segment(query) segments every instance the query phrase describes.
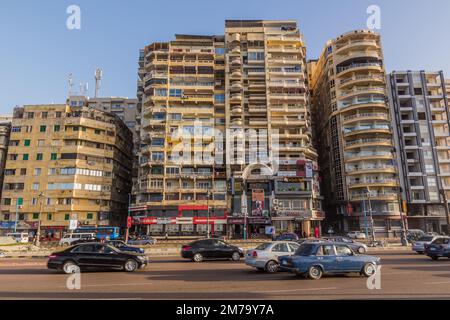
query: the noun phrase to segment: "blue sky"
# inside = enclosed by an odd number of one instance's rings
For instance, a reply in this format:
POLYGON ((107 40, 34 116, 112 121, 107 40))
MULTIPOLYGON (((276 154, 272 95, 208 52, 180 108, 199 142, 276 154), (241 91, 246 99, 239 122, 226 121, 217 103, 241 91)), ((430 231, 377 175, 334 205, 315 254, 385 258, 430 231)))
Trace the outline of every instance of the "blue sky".
POLYGON ((298 21, 307 45, 308 58, 315 58, 319 55, 327 40, 350 30, 365 28, 367 17, 366 10, 369 5, 375 4, 381 7, 383 45, 387 71, 412 69, 443 70, 450 79, 450 44, 448 32, 450 28, 450 0, 430 0, 426 1, 412 0, 310 0, 224 0, 130 0, 126 1, 112 0, 0 0, 0 113, 10 113, 14 105, 64 102, 67 94, 67 78, 69 73, 73 73, 75 83, 89 82, 89 95, 93 95, 95 67, 100 67, 105 71, 101 96, 125 96, 134 97, 136 92, 138 48, 155 41, 171 40, 175 33, 194 34, 223 34, 225 19, 293 19, 298 21), (66 29, 67 7, 74 4, 81 8, 81 30, 70 30, 66 29))

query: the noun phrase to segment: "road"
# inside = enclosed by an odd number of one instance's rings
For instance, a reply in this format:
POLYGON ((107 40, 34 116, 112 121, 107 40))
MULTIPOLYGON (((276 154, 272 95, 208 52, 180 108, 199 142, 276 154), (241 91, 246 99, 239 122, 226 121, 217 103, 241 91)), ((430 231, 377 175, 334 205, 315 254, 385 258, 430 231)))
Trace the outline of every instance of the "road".
POLYGON ((367 279, 356 275, 334 276, 315 281, 298 278, 288 273, 267 274, 258 272, 241 262, 221 261, 209 261, 198 264, 183 260, 178 257, 163 257, 152 259, 152 263, 145 269, 131 274, 118 271, 82 273, 81 278, 81 290, 69 290, 66 286, 68 276, 54 271, 46 270, 46 260, 22 260, 0 259, 0 299, 227 299, 369 299, 390 299, 417 298, 450 299, 450 258, 433 261, 429 258, 406 251, 385 251, 380 253, 374 253, 382 258, 381 280, 381 290, 368 290, 366 283, 367 279))

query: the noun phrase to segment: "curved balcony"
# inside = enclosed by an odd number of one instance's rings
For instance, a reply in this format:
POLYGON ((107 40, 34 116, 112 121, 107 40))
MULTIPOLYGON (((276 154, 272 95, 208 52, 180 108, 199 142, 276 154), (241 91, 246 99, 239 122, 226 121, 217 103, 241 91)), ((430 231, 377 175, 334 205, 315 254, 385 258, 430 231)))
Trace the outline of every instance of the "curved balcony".
POLYGON ((355 122, 370 120, 379 120, 390 121, 388 113, 359 113, 353 115, 345 116, 343 121, 343 125, 355 122))
POLYGON ((378 108, 382 108, 388 110, 389 110, 389 106, 387 104, 385 100, 373 100, 357 101, 349 103, 343 104, 340 106, 338 112, 340 113, 347 112, 360 109, 363 108, 374 108, 374 107, 378 108))
POLYGON ((379 159, 388 160, 394 159, 394 155, 390 152, 358 152, 360 153, 346 154, 345 154, 344 158, 344 162, 355 162, 365 160, 375 160, 379 159))
POLYGON ((344 137, 347 137, 355 135, 364 134, 378 134, 376 133, 383 134, 390 134, 391 132, 389 125, 375 125, 371 126, 360 126, 349 129, 345 129, 343 130, 344 134, 344 137))
POLYGON ((350 50, 365 49, 369 48, 378 49, 379 45, 377 41, 368 39, 356 39, 354 40, 350 40, 349 42, 341 44, 342 45, 337 45, 334 54, 344 54, 344 53, 349 51, 350 50))
POLYGON ((239 91, 243 89, 243 87, 240 81, 235 81, 234 83, 233 81, 230 87, 230 90, 237 91, 239 91))
POLYGON ((235 103, 241 103, 242 101, 242 95, 240 94, 231 94, 230 97, 230 102, 235 103))
POLYGON ((348 88, 358 84, 359 85, 365 85, 376 84, 381 85, 379 84, 384 84, 386 80, 385 79, 382 75, 353 75, 353 76, 340 80, 339 87, 342 89, 348 88))
POLYGON ((380 146, 393 147, 393 143, 392 139, 374 138, 372 139, 360 139, 349 141, 345 143, 345 150, 347 150, 364 147, 369 146, 380 146))
POLYGON ((235 71, 231 73, 230 77, 233 79, 238 79, 242 78, 242 72, 240 71, 235 71))
POLYGON ((349 181, 347 185, 348 185, 348 188, 353 189, 357 188, 378 187, 395 187, 399 186, 397 180, 393 179, 377 179, 379 180, 373 179, 375 180, 367 179, 369 180, 355 181, 349 181))
POLYGON ((378 173, 396 173, 397 171, 397 167, 388 165, 382 165, 380 166, 364 166, 350 169, 346 169, 346 173, 348 176, 355 175, 369 174, 378 173))
POLYGON ((230 41, 233 42, 240 42, 241 40, 241 35, 239 33, 235 33, 230 36, 230 41))
POLYGON ((376 50, 368 51, 363 51, 359 50, 359 51, 352 50, 350 51, 346 50, 347 54, 335 54, 334 58, 335 62, 336 66, 337 65, 344 62, 348 60, 366 58, 382 59, 382 57, 381 53, 376 50))
POLYGON ((241 118, 236 118, 238 119, 232 119, 230 122, 231 126, 242 126, 242 122, 243 123, 241 118))
POLYGON ((340 98, 343 99, 353 97, 362 94, 386 94, 385 88, 383 87, 359 87, 351 90, 347 90, 341 91, 340 98))
POLYGON ((381 72, 383 68, 381 63, 377 63, 373 62, 375 63, 358 63, 349 65, 349 66, 337 68, 337 76, 339 77, 343 76, 348 73, 360 70, 373 70, 381 72))
POLYGON ((234 115, 241 115, 243 110, 240 106, 238 107, 233 107, 231 110, 231 114, 234 115))
POLYGON ((236 57, 238 58, 234 58, 231 60, 231 64, 234 66, 240 66, 242 63, 240 57, 236 57))
POLYGON ((236 54, 240 54, 241 52, 241 50, 239 46, 234 47, 233 49, 231 49, 229 53, 234 55, 236 54))
MULTIPOLYGON (((371 200, 392 201, 398 200, 398 194, 396 193, 373 193, 369 196, 371 200)), ((355 194, 351 194, 349 198, 349 200, 353 202, 356 201, 360 202, 358 201, 368 200, 369 197, 368 197, 367 193, 357 193, 355 194)))

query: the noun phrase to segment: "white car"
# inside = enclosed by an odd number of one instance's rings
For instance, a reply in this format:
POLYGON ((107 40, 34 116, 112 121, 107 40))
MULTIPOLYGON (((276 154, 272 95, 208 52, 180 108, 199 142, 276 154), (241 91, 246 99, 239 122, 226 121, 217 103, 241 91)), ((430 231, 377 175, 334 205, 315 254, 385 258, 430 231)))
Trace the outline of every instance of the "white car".
POLYGON ((442 238, 442 236, 426 235, 423 236, 413 243, 412 248, 412 250, 418 253, 419 254, 423 254, 425 251, 425 245, 429 245, 430 244, 435 240, 439 238, 442 238))
POLYGON ((264 243, 254 249, 248 250, 245 255, 245 262, 248 266, 253 267, 261 271, 265 271, 269 273, 273 273, 277 272, 279 267, 278 260, 278 256, 284 256, 293 255, 300 246, 298 243, 289 241, 276 241, 264 243))
POLYGON ((29 241, 29 237, 28 233, 22 232, 23 233, 17 232, 15 233, 9 233, 8 232, 7 237, 12 237, 18 243, 28 243, 29 241))
POLYGON ((59 244, 61 246, 68 246, 72 244, 74 242, 80 240, 87 240, 96 238, 94 233, 73 233, 71 234, 66 234, 60 239, 59 244))
POLYGON ((358 231, 352 231, 347 234, 347 235, 349 238, 356 239, 366 239, 366 234, 362 232, 358 231))
POLYGON ((5 252, 1 251, 0 252, 0 258, 2 258, 6 257, 6 256, 5 252))

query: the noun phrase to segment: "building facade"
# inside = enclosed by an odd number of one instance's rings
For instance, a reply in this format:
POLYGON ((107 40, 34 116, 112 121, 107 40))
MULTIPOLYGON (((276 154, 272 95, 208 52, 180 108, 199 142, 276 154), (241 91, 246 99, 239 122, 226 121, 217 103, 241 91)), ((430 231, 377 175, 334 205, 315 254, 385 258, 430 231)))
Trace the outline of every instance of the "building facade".
POLYGON ((408 224, 409 228, 416 229, 421 229, 428 232, 446 232, 447 218, 442 192, 445 192, 446 199, 450 199, 450 136, 449 107, 443 72, 409 71, 395 71, 388 75, 388 79, 392 117, 396 139, 396 148, 398 152, 399 174, 402 185, 403 197, 406 201, 408 224))
MULTIPOLYGON (((11 126, 12 116, 0 116, 0 183, 1 187, 3 185, 4 175, 4 171, 6 163, 7 154, 8 148, 11 129, 11 126)), ((0 197, 1 199, 1 194, 2 190, 0 190, 0 197)))
POLYGON ((401 197, 390 112, 388 101, 382 49, 380 35, 370 31, 362 30, 346 33, 333 40, 328 41, 318 62, 314 65, 313 84, 313 112, 315 123, 315 136, 319 151, 322 174, 324 178, 323 191, 327 204, 327 218, 336 223, 336 227, 344 231, 355 230, 367 230, 381 236, 393 236, 402 230, 403 224, 399 203, 401 197))
POLYGON ((116 115, 84 107, 73 107, 64 105, 32 105, 16 108, 13 117, 4 179, 0 218, 3 223, 10 223, 10 228, 35 234, 39 225, 41 226, 41 235, 45 237, 58 238, 67 230, 70 220, 77 220, 80 226, 124 226, 126 220, 128 197, 131 191, 132 133, 116 115))
POLYGON ((227 178, 231 181, 230 200, 230 210, 233 215, 230 219, 230 227, 234 234, 242 234, 246 224, 249 235, 260 235, 265 233, 265 227, 273 225, 277 233, 289 231, 308 236, 313 233, 313 228, 320 228, 320 222, 324 217, 322 212, 316 151, 312 146, 309 91, 307 86, 306 71, 306 50, 296 21, 226 21, 225 31, 226 59, 226 125, 229 132, 227 136, 227 178))
POLYGON ((140 52, 138 91, 138 128, 141 143, 139 153, 139 176, 135 204, 131 209, 134 219, 135 231, 155 235, 181 236, 186 235, 206 235, 208 231, 217 235, 226 234, 227 212, 226 191, 227 191, 223 149, 224 139, 219 133, 225 129, 224 67, 224 36, 177 35, 175 41, 160 43, 153 43, 140 52))

